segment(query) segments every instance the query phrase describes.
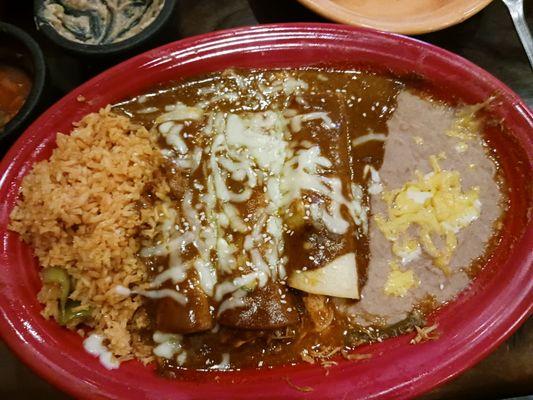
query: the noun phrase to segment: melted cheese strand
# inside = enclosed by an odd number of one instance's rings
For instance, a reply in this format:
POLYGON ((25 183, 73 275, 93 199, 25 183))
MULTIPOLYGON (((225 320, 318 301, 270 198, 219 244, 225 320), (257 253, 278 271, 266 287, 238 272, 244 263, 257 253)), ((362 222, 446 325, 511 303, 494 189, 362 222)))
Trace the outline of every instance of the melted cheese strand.
POLYGON ((186 272, 187 268, 183 265, 172 267, 159 274, 154 278, 150 284, 152 287, 156 288, 161 286, 161 284, 169 280, 171 280, 173 284, 179 283, 185 280, 186 276, 186 272))
POLYGON ((248 292, 242 289, 238 289, 232 293, 230 297, 229 297, 221 303, 218 309, 217 314, 219 316, 226 311, 234 308, 241 307, 245 305, 244 298, 248 292))
POLYGON ((328 177, 323 175, 323 170, 331 167, 332 163, 326 158, 320 155, 320 149, 317 145, 307 149, 302 149, 298 152, 288 161, 284 167, 281 183, 281 188, 283 195, 283 206, 287 206, 295 200, 300 198, 303 191, 312 191, 320 194, 329 200, 329 204, 319 210, 315 204, 313 208, 313 216, 323 222, 329 231, 339 234, 343 234, 347 232, 349 226, 349 222, 345 220, 341 213, 341 207, 346 207, 353 221, 356 222, 360 220, 360 213, 355 210, 362 210, 361 206, 355 208, 354 203, 355 199, 346 199, 342 192, 342 183, 339 178, 333 177, 328 177))
POLYGON ((352 140, 352 144, 354 147, 366 144, 367 143, 373 141, 385 141, 387 136, 385 134, 373 133, 369 133, 364 135, 363 135, 356 138, 352 140))
POLYGON ((194 236, 191 232, 187 232, 182 235, 174 238, 167 242, 156 246, 147 248, 143 248, 140 253, 141 257, 162 256, 170 254, 178 251, 183 252, 186 245, 191 244, 194 240, 194 236))
POLYGON ((188 300, 186 296, 180 293, 173 289, 146 290, 136 289, 129 289, 123 286, 119 285, 114 288, 116 294, 123 296, 128 296, 136 294, 153 299, 159 299, 167 297, 171 298, 182 305, 187 304, 188 300))
POLYGON ((86 351, 90 354, 99 358, 100 363, 107 369, 110 370, 115 369, 119 367, 120 363, 107 348, 102 344, 105 338, 101 335, 95 333, 91 333, 83 342, 83 346, 86 351))
POLYGON ((156 356, 168 359, 172 359, 177 353, 182 353, 183 349, 181 344, 182 336, 177 334, 172 334, 156 331, 153 335, 153 340, 157 345, 153 350, 153 352, 156 356))

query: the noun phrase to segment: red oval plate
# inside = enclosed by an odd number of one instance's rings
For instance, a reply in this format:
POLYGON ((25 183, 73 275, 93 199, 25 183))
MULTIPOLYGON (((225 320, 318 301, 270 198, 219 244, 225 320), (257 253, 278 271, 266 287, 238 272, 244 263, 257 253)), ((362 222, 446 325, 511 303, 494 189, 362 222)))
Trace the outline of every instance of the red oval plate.
POLYGON ((35 121, 10 150, 0 166, 0 333, 9 346, 41 376, 77 398, 178 399, 240 399, 305 398, 314 399, 389 398, 400 399, 413 397, 449 379, 481 359, 512 333, 532 311, 532 269, 533 227, 529 218, 531 205, 531 173, 533 162, 532 126, 533 115, 518 97, 491 75, 465 60, 443 50, 409 38, 344 26, 321 24, 293 24, 253 27, 213 33, 176 42, 137 56, 99 75, 66 96, 35 121), (414 73, 428 79, 443 93, 451 93, 465 102, 480 102, 497 92, 499 101, 493 111, 495 116, 504 120, 512 135, 489 129, 489 140, 498 153, 502 168, 511 189, 509 199, 510 211, 504 221, 504 236, 484 270, 469 289, 435 315, 442 335, 439 340, 412 346, 407 335, 363 348, 361 352, 373 354, 370 359, 355 361, 339 360, 339 364, 326 370, 309 364, 268 369, 224 372, 192 373, 177 382, 156 377, 153 370, 134 361, 125 363, 118 370, 108 371, 83 350, 80 337, 41 317, 36 295, 39 289, 38 268, 29 248, 22 244, 18 236, 7 231, 8 217, 17 197, 21 180, 35 162, 47 158, 55 146, 56 131, 69 132, 73 122, 105 105, 148 90, 156 83, 231 67, 297 67, 324 63, 335 66, 372 66, 401 74, 414 73), (294 385, 312 387, 314 391, 303 393, 288 385, 287 376, 294 385), (90 101, 82 103, 76 100, 80 94, 90 101))

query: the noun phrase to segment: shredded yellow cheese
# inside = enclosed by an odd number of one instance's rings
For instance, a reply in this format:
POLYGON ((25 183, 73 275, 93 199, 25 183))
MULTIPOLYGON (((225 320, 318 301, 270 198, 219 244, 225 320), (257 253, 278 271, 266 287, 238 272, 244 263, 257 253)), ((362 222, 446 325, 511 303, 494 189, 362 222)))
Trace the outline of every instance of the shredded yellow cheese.
POLYGON ((402 297, 412 288, 419 285, 417 280, 416 280, 414 272, 411 270, 402 271, 399 266, 394 260, 390 262, 391 271, 389 274, 384 290, 387 295, 402 297))
POLYGON ((418 136, 414 136, 413 139, 414 143, 418 145, 423 145, 424 141, 422 137, 418 136))
POLYGON ((480 130, 480 120, 474 116, 479 110, 486 106, 491 100, 490 99, 483 103, 464 107, 458 114, 451 128, 445 133, 450 137, 454 137, 463 141, 467 141, 477 137, 478 133, 480 130))
POLYGON ((479 217, 481 205, 479 198, 479 188, 473 188, 466 192, 462 191, 461 184, 461 177, 458 171, 441 170, 436 156, 430 156, 430 162, 434 171, 424 175, 417 171, 417 179, 406 183, 401 189, 383 192, 382 196, 388 206, 387 217, 380 214, 375 216, 376 223, 387 239, 393 242, 393 254, 403 259, 405 255, 415 251, 418 246, 433 259, 434 263, 446 273, 449 273, 448 265, 457 246, 457 234, 459 230, 465 227, 479 217), (443 244, 438 246, 435 242, 435 238, 439 238, 443 244))

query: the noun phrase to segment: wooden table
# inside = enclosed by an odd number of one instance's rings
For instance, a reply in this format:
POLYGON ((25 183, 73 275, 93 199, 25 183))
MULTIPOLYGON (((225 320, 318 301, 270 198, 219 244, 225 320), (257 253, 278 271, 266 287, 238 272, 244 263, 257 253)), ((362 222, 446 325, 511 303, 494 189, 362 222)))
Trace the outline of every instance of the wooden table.
MULTIPOLYGON (((420 39, 437 45, 459 54, 492 73, 523 97, 529 107, 533 106, 533 74, 504 5, 499 1, 495 1, 481 13, 460 25, 435 33, 419 36, 420 39)), ((422 397, 427 400, 446 399, 495 399, 529 395, 533 395, 533 321, 529 320, 520 330, 486 359, 453 381, 422 397)), ((194 0, 181 0, 171 25, 159 41, 151 44, 152 47, 184 37, 214 30, 260 23, 325 21, 301 6, 294 0, 194 0)), ((43 109, 85 80, 121 60, 120 58, 102 60, 97 63, 82 63, 46 43, 39 38, 33 26, 31 2, 19 2, 9 1, 0 6, 0 19, 21 26, 40 41, 45 53, 50 73, 48 97, 43 105, 43 109)), ((0 341, 0 399, 66 399, 70 398, 35 375, 31 370, 16 359, 0 341)), ((533 26, 533 1, 529 1, 526 13, 530 26, 533 26)), ((3 142, 0 146, 0 158, 5 151, 7 144, 3 142)))

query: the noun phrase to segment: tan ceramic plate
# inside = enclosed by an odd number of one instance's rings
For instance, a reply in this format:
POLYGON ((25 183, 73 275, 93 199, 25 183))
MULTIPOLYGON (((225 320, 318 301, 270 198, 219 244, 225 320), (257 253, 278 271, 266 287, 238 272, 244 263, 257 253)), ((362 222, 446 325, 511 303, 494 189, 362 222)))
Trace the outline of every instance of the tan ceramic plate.
POLYGON ((461 22, 475 14, 489 4, 493 0, 297 0, 301 3, 321 15, 337 22, 405 34, 420 34, 439 30, 461 22))

